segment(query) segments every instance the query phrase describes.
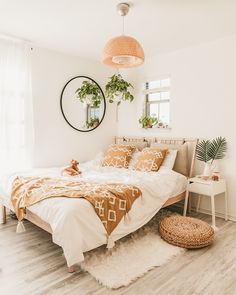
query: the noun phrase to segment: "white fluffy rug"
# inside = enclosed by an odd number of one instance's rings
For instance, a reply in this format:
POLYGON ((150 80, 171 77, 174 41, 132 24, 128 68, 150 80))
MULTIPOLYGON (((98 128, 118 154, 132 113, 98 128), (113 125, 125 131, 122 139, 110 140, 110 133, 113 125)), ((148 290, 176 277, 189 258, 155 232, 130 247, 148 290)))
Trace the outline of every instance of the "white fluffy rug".
POLYGON ((163 217, 172 214, 168 211, 162 209, 148 224, 134 233, 118 241, 113 249, 108 251, 104 246, 86 253, 85 260, 81 266, 83 270, 87 271, 99 282, 103 285, 109 288, 117 288, 128 285, 133 281, 142 276, 147 272, 155 267, 161 266, 175 256, 181 253, 184 249, 170 245, 161 239, 158 232, 158 223, 163 217))

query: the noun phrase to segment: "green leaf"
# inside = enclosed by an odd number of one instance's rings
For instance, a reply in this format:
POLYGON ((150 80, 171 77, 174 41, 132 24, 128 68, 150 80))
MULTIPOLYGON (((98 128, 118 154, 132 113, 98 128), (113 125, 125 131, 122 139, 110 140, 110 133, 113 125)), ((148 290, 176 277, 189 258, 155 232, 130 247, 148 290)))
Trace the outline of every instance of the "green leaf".
POLYGON ((222 159, 224 157, 227 150, 227 143, 225 138, 221 137, 217 137, 216 139, 212 140, 212 141, 209 147, 208 151, 208 155, 212 161, 212 162, 217 159, 222 159))
POLYGON ((199 161, 202 161, 206 163, 207 162, 211 160, 211 158, 208 153, 211 143, 210 140, 203 140, 199 142, 196 148, 196 156, 199 161))

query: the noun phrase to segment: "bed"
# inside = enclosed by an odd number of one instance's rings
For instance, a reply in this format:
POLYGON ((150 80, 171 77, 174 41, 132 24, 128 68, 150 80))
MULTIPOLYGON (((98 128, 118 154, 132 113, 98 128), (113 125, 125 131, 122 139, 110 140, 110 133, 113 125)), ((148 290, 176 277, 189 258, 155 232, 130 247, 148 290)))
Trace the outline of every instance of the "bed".
MULTIPOLYGON (((154 143, 177 145, 184 144, 188 146, 187 162, 188 162, 188 175, 183 175, 172 170, 163 168, 156 172, 141 172, 124 169, 109 167, 100 167, 98 164, 98 159, 82 164, 83 179, 86 181, 94 181, 102 183, 118 182, 136 185, 142 192, 142 196, 135 201, 131 210, 119 224, 111 234, 112 243, 138 229, 148 222, 160 209, 171 205, 184 199, 187 181, 187 177, 191 177, 193 173, 195 154, 197 139, 174 138, 115 137, 113 142, 118 143, 138 144, 143 142, 148 146, 154 143)), ((53 235, 52 236, 53 242, 62 247, 67 263, 69 272, 73 272, 75 264, 81 262, 84 258, 83 253, 107 243, 107 236, 104 227, 99 219, 90 203, 86 199, 51 198, 38 203, 26 209, 26 219, 53 235)), ((3 222, 6 222, 6 208, 12 209, 10 198, 10 184, 16 175, 12 175, 2 186, 1 199, 2 197, 3 222)), ((49 169, 34 169, 24 174, 26 175, 47 176, 55 178, 61 178, 59 167, 49 169)))

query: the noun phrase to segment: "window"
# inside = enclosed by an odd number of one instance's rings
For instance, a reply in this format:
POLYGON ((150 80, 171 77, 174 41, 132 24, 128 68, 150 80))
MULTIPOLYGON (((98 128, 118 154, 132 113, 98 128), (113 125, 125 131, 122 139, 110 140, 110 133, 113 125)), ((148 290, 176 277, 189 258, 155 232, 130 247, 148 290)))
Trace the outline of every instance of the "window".
POLYGON ((157 127, 162 128, 166 128, 170 126, 170 78, 164 78, 166 79, 161 79, 153 81, 146 82, 144 85, 143 90, 145 104, 144 105, 144 115, 147 116, 155 116, 157 117, 159 122, 157 126, 157 127))
POLYGON ((19 41, 13 41, 5 39, 0 39, 0 123, 0 175, 26 168, 30 167, 31 155, 33 140, 32 100, 31 93, 31 77, 30 54, 30 50, 29 46, 19 41))

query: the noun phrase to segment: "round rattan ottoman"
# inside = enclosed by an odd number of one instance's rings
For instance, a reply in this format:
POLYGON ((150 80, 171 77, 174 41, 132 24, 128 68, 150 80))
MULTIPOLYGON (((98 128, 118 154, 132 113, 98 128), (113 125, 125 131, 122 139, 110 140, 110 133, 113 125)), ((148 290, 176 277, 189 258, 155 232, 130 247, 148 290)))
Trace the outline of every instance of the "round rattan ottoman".
POLYGON ((209 245, 213 242, 214 236, 214 231, 210 225, 205 222, 195 218, 179 216, 174 214, 173 216, 167 217, 162 220, 159 225, 159 232, 162 238, 169 243, 177 246, 189 249, 200 248, 205 247, 209 245))

